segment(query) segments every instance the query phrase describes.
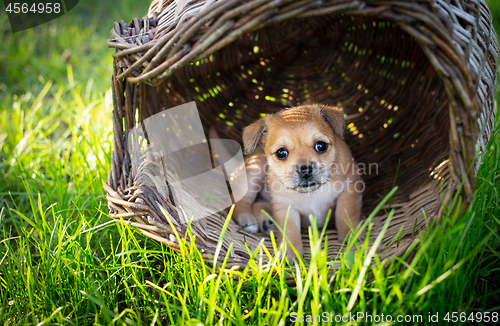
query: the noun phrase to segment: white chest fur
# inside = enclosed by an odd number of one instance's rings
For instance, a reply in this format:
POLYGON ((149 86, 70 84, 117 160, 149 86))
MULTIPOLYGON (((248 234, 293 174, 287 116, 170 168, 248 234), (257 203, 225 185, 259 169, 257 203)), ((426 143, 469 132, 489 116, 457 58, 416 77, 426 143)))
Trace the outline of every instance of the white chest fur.
POLYGON ((332 209, 330 219, 334 218, 334 209, 337 198, 344 189, 345 184, 336 180, 327 182, 315 191, 307 193, 302 193, 287 189, 285 191, 281 191, 278 196, 274 196, 273 200, 277 200, 282 203, 291 206, 292 209, 299 211, 301 218, 301 227, 308 227, 310 223, 309 215, 314 215, 317 219, 317 225, 319 229, 324 226, 329 209, 332 209))

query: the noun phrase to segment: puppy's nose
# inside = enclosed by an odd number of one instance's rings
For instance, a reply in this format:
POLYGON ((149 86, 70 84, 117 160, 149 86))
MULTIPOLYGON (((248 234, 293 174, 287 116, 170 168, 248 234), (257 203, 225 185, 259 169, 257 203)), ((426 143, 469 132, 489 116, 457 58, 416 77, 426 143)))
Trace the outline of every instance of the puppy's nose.
POLYGON ((300 176, 305 179, 307 179, 311 177, 313 172, 313 166, 308 164, 302 164, 298 166, 297 171, 300 176))

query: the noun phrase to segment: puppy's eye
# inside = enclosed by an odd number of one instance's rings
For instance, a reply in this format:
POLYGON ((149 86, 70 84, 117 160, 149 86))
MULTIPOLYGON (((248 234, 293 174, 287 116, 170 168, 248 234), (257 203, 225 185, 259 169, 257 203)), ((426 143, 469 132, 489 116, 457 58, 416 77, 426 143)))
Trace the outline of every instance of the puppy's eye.
POLYGON ((328 146, 325 142, 321 141, 317 141, 319 142, 316 142, 314 147, 315 149, 318 153, 322 153, 326 151, 328 147, 328 146))
POLYGON ((275 154, 278 159, 283 160, 287 158, 288 154, 288 150, 286 148, 282 147, 277 150, 275 154))

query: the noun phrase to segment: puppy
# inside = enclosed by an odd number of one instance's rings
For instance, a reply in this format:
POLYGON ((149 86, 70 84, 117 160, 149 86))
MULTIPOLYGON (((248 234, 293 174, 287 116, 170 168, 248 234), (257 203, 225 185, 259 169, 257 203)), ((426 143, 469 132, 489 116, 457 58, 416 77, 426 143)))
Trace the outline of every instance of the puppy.
MULTIPOLYGON (((270 224, 261 210, 267 211, 275 220, 281 230, 285 230, 287 239, 302 256, 303 246, 300 228, 310 226, 309 214, 317 216, 317 228, 323 228, 329 209, 334 209, 336 227, 341 241, 345 238, 351 227, 355 227, 360 223, 361 192, 363 188, 356 164, 349 149, 343 139, 345 124, 342 110, 335 107, 313 104, 288 109, 273 115, 268 115, 245 128, 242 135, 245 154, 249 155, 245 162, 249 190, 244 198, 236 203, 233 215, 237 222, 249 232, 268 231, 270 224), (286 231, 285 224, 287 213, 289 217, 286 231)), ((282 243, 284 235, 278 231, 278 242, 282 243)), ((294 253, 289 248, 287 256, 294 259, 294 253)))

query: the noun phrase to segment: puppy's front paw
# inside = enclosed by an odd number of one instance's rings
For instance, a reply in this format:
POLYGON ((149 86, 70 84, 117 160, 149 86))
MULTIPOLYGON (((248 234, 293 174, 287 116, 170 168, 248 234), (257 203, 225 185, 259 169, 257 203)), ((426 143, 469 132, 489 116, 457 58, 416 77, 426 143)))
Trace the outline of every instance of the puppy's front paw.
POLYGON ((251 233, 258 233, 259 231, 259 223, 258 223, 256 218, 255 217, 252 213, 241 213, 238 217, 238 223, 244 231, 251 233))
POLYGON ((276 235, 277 227, 270 221, 268 217, 264 212, 267 212, 267 214, 271 214, 272 210, 272 206, 270 202, 255 202, 252 206, 252 210, 257 220, 261 232, 269 235, 272 230, 276 235))
POLYGON ((289 251, 286 253, 286 257, 290 265, 293 266, 297 264, 298 262, 298 258, 293 251, 289 251))
POLYGON ((260 224, 261 232, 262 232, 269 235, 271 231, 275 234, 277 234, 277 228, 266 216, 266 218, 261 220, 260 224))

